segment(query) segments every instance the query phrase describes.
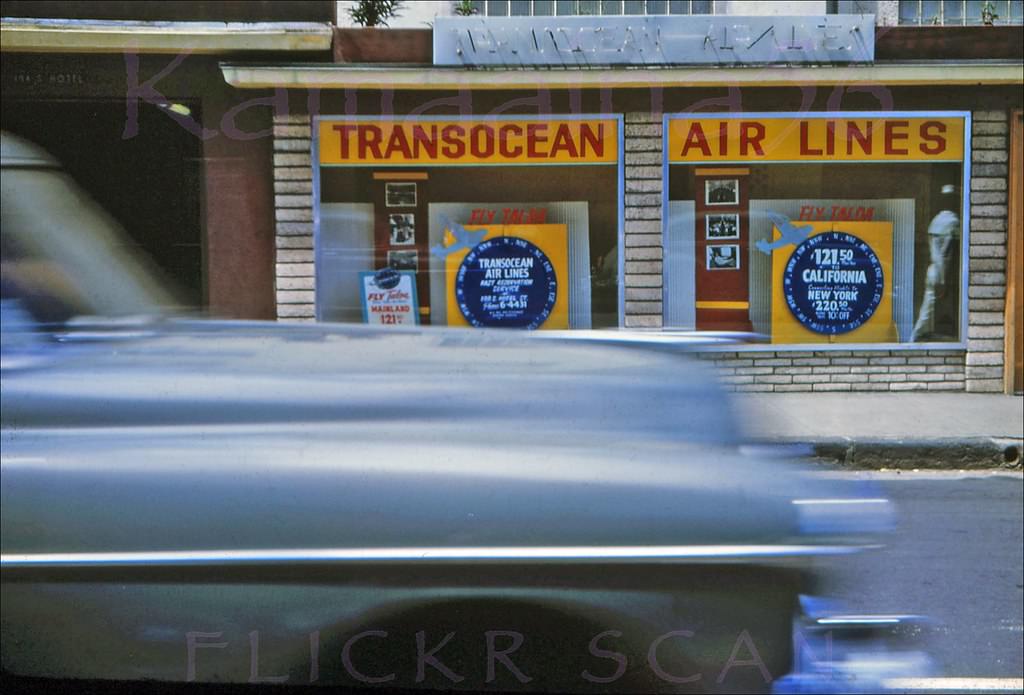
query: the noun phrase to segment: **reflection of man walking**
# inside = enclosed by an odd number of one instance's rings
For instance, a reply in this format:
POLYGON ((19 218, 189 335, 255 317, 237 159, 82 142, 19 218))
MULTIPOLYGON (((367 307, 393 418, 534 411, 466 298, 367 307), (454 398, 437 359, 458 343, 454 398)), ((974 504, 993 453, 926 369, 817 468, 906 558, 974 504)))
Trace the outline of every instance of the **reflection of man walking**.
POLYGON ((945 296, 950 251, 960 231, 960 221, 953 209, 957 207, 955 195, 956 187, 951 185, 944 185, 941 190, 942 196, 941 202, 942 208, 934 217, 928 227, 928 234, 930 254, 930 263, 927 269, 924 294, 912 335, 911 340, 917 342, 927 338, 935 333, 936 302, 945 296))

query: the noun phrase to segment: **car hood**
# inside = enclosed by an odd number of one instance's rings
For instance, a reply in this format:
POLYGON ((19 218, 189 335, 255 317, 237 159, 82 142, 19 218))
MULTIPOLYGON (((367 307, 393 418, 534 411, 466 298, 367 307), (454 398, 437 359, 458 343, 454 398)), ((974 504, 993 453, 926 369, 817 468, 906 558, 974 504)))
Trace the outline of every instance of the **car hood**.
POLYGON ((388 331, 358 326, 169 321, 156 324, 71 331, 34 366, 6 370, 1 394, 3 423, 2 532, 4 554, 333 549, 770 545, 816 542, 802 530, 801 503, 849 494, 787 462, 741 455, 730 405, 705 368, 685 354, 490 331, 427 329, 388 331))

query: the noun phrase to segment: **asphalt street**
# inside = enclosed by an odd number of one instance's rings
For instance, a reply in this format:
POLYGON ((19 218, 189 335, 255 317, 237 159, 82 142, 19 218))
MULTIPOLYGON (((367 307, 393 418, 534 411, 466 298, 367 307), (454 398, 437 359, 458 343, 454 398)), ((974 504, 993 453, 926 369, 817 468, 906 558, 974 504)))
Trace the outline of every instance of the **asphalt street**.
POLYGON ((1024 673, 1024 510, 1024 481, 1020 474, 890 473, 863 473, 847 474, 851 477, 873 478, 898 509, 898 530, 886 539, 886 547, 844 562, 833 571, 836 593, 844 598, 853 611, 924 614, 935 621, 921 634, 922 644, 938 662, 939 675, 965 688, 974 679, 989 679, 981 683, 994 686, 994 691, 1009 690, 1024 673))

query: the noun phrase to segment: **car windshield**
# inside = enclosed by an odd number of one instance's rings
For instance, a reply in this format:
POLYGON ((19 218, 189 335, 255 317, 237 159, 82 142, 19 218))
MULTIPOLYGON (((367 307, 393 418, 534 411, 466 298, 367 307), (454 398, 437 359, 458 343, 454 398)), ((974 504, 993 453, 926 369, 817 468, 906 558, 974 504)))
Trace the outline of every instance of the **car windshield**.
POLYGON ((155 275, 147 260, 134 253, 116 223, 71 181, 55 161, 39 148, 7 133, 2 133, 2 245, 0 249, 0 277, 4 302, 16 301, 38 322, 44 324, 63 324, 75 317, 88 316, 120 317, 129 316, 160 316, 172 311, 177 304, 173 295, 155 275), (112 272, 116 269, 116 281, 112 281, 112 272))

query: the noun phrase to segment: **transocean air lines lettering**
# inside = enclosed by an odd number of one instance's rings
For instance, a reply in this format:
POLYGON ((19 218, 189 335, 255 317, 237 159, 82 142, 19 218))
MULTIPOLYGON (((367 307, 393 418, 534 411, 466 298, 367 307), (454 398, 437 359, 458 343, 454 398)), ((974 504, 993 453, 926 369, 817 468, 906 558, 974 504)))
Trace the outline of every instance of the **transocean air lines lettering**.
POLYGON ((924 161, 960 161, 963 157, 964 121, 960 118, 753 118, 747 119, 683 118, 671 119, 669 126, 670 147, 669 160, 675 162, 742 161, 862 161, 885 160, 924 161))
POLYGON ((323 136, 334 141, 324 143, 330 150, 322 149, 322 162, 327 163, 487 163, 611 163, 617 161, 617 144, 616 123, 612 121, 556 121, 550 122, 515 121, 511 122, 364 122, 330 123, 330 132, 321 131, 323 136))

